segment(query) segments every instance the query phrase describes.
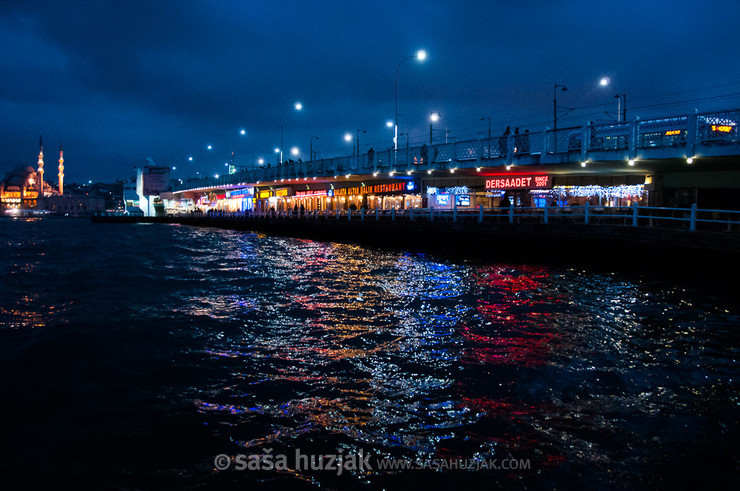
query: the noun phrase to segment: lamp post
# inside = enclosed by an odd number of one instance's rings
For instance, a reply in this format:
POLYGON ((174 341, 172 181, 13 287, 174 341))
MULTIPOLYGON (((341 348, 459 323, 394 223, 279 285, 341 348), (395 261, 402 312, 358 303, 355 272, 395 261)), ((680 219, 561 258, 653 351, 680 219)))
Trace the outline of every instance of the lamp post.
POLYGON ((395 118, 394 145, 394 149, 397 150, 398 148, 398 110, 399 88, 399 73, 401 65, 406 61, 415 58, 419 61, 424 61, 427 56, 427 52, 424 50, 418 50, 416 54, 403 58, 397 65, 395 82, 396 80, 395 91, 395 118))
POLYGON ((492 137, 492 129, 491 122, 492 118, 490 117, 481 117, 481 121, 483 121, 487 120, 488 122, 488 140, 490 141, 492 137))
POLYGON ((312 145, 314 139, 317 140, 320 138, 316 136, 311 136, 310 139, 310 149, 309 160, 312 161, 314 160, 313 146, 312 145))
POLYGON ((618 93, 614 96, 618 101, 618 122, 626 122, 626 93, 618 93))
MULTIPOLYGON (((614 98, 618 99, 618 103, 617 122, 626 122, 626 93, 616 93, 614 98)), ((602 86, 607 86, 611 85, 611 81, 609 77, 602 77, 599 83, 602 86)))
MULTIPOLYGON (((553 129, 556 134, 557 130, 557 111, 558 107, 557 102, 557 97, 558 87, 562 91, 566 91, 568 90, 565 85, 554 83, 553 112, 553 129)), ((557 136, 556 139, 557 142, 557 136)))
POLYGON ((440 114, 436 112, 434 112, 430 114, 430 131, 429 136, 430 134, 429 143, 430 147, 432 146, 433 138, 433 123, 438 122, 440 118, 440 114))
POLYGON ((366 130, 363 130, 357 129, 356 146, 356 154, 358 159, 359 159, 360 151, 360 131, 362 131, 362 133, 367 133, 366 130))

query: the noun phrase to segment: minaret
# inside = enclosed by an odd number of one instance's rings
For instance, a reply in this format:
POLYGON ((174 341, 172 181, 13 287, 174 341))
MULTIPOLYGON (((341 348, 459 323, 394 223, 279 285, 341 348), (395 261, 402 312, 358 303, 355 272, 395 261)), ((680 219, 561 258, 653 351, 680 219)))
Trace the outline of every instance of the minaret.
POLYGON ((39 188, 39 198, 43 198, 43 191, 44 185, 43 176, 44 172, 43 165, 44 167, 43 154, 43 145, 42 138, 40 135, 40 142, 39 140, 40 150, 38 164, 39 188))
POLYGON ((58 185, 59 195, 63 195, 64 168, 63 149, 62 144, 60 143, 59 161, 58 172, 59 170, 58 177, 58 185))

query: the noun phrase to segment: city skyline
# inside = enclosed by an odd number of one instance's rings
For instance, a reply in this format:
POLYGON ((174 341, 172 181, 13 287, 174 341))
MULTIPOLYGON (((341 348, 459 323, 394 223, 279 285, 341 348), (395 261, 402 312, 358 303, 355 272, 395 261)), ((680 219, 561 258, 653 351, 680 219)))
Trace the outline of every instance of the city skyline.
POLYGON ((308 160, 310 149, 321 157, 352 153, 356 142, 345 141, 344 134, 361 134, 360 152, 391 148, 393 132, 385 123, 394 120, 397 72, 400 133, 419 144, 429 137, 429 114, 440 113, 434 137, 471 138, 512 125, 536 131, 552 126, 554 84, 564 84, 569 90, 558 93, 559 126, 619 118, 616 94, 625 94, 628 119, 670 112, 664 104, 687 111, 735 106, 740 100, 740 68, 733 58, 732 24, 740 9, 732 4, 676 2, 617 2, 601 8, 579 1, 557 6, 542 4, 535 6, 467 2, 450 6, 444 3, 323 3, 319 5, 252 3, 248 5, 162 2, 122 7, 74 3, 38 5, 11 2, 0 16, 0 36, 9 48, 2 65, 12 76, 0 83, 0 104, 4 114, 0 173, 36 162, 38 134, 55 146, 64 141, 69 181, 109 181, 130 176, 149 156, 159 164, 177 167, 173 177, 220 172, 233 150, 240 166, 275 161, 274 148, 282 146, 285 158, 308 160), (400 63, 419 49, 427 50, 427 60, 400 63), (607 88, 599 85, 602 76, 611 79, 607 88))

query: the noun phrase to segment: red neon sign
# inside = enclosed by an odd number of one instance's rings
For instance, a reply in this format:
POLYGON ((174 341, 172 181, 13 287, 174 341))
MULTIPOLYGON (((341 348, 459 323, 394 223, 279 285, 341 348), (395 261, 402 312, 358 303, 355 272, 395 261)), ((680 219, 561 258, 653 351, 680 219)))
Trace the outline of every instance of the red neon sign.
POLYGON ((523 175, 521 176, 517 176, 505 177, 486 179, 485 186, 487 190, 503 190, 526 189, 535 189, 548 188, 552 187, 552 180, 550 175, 523 175))
POLYGON ((297 196, 295 197, 310 197, 327 196, 328 193, 327 190, 307 190, 305 191, 296 191, 295 195, 297 196))

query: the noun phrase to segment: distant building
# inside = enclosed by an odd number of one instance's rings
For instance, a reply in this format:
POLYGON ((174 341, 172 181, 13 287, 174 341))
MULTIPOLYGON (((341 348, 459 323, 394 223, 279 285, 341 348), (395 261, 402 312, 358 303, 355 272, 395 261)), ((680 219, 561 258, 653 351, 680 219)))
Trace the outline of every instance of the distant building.
POLYGON ((56 215, 68 215, 73 216, 88 215, 105 211, 105 202, 104 198, 98 196, 78 195, 55 195, 39 199, 37 208, 40 210, 46 210, 56 215))
MULTIPOLYGON (((136 194, 138 198, 138 207, 145 216, 163 216, 165 213, 165 207, 160 195, 166 191, 168 187, 167 183, 170 168, 166 166, 157 166, 151 159, 147 159, 148 165, 137 169, 136 190, 136 194)), ((129 199, 130 195, 124 187, 124 201, 125 199, 128 207, 128 201, 135 201, 129 199)))
POLYGON ((0 183, 0 206, 3 210, 20 209, 36 209, 39 195, 39 174, 30 166, 28 167, 19 167, 9 172, 5 178, 0 183))

